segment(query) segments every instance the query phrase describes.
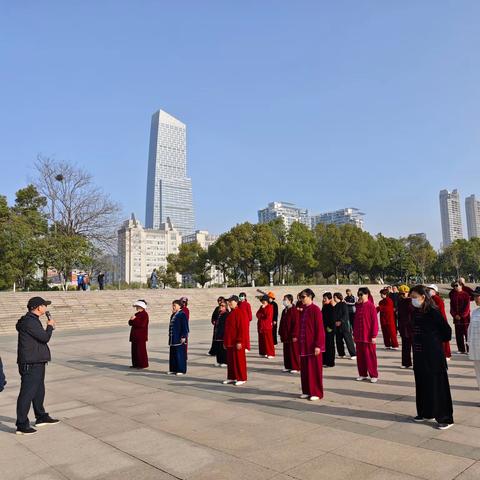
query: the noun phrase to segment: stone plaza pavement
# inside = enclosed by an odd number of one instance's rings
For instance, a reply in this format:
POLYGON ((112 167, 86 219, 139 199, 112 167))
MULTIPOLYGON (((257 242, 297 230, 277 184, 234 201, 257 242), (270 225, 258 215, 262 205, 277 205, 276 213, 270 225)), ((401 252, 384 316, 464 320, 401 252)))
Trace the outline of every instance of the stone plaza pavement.
MULTIPOLYGON (((416 424, 410 420, 415 413, 413 372, 399 369, 400 353, 379 349, 380 380, 378 384, 354 381, 357 375, 355 363, 347 359, 337 360, 337 367, 325 371, 325 399, 319 402, 299 400, 299 377, 281 372, 281 354, 274 361, 255 356, 256 341, 249 356, 249 381, 243 386, 221 385, 226 369, 214 367, 212 358, 205 355, 210 343, 212 325, 207 320, 193 322, 189 350, 189 372, 184 378, 164 375, 168 368, 167 325, 153 325, 150 330, 150 368, 144 372, 129 369, 128 327, 85 331, 55 332, 51 344, 53 360, 47 369, 47 411, 63 421, 59 425, 44 427, 33 437, 14 436, 15 404, 19 383, 15 363, 16 336, 3 336, 0 340, 0 353, 6 366, 8 386, 0 396, 0 480, 34 479, 38 480, 69 479, 133 480, 162 479, 273 479, 277 480, 358 479, 380 480, 435 479, 479 480, 480 476, 480 394, 476 386, 471 361, 457 354, 449 364, 456 425, 448 431, 438 431, 432 423, 416 424)), ((252 340, 257 340, 252 324, 252 340)))

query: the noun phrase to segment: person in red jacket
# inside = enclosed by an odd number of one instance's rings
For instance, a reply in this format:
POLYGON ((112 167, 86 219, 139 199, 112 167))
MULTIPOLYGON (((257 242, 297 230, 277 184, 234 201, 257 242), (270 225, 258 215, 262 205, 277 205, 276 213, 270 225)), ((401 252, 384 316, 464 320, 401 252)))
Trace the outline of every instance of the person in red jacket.
POLYGON ((322 358, 326 348, 325 341, 325 332, 321 309, 313 302, 315 295, 311 289, 307 288, 301 292, 300 298, 303 304, 303 309, 300 321, 299 340, 299 344, 301 367, 301 379, 302 393, 300 397, 304 399, 308 398, 311 401, 319 400, 324 397, 323 382, 323 362, 322 358))
POLYGON ((410 288, 406 285, 399 286, 398 313, 398 329, 401 337, 402 349, 402 359, 401 368, 404 369, 412 367, 412 353, 413 331, 413 325, 412 321, 413 309, 411 298, 409 296, 410 288))
POLYGON ((395 321, 395 309, 393 300, 390 298, 388 289, 385 288, 380 291, 381 298, 382 298, 378 305, 377 310, 380 314, 380 321, 385 347, 388 349, 398 350, 398 344, 395 321))
POLYGON ((131 326, 130 336, 131 348, 132 364, 131 368, 142 369, 149 367, 147 351, 146 348, 146 344, 148 340, 148 329, 149 317, 146 310, 147 304, 145 300, 139 300, 134 303, 134 305, 136 312, 127 323, 131 326))
POLYGON ((464 291, 462 286, 459 282, 455 282, 452 284, 453 290, 450 294, 450 312, 454 321, 455 331, 455 335, 458 349, 458 353, 464 354, 468 354, 468 345, 466 346, 468 327, 470 323, 470 295, 464 291))
MULTIPOLYGON (((439 294, 438 286, 434 284, 431 284, 426 287, 428 295, 434 302, 442 315, 442 316, 448 324, 448 321, 445 308, 445 304, 443 300, 439 294)), ((451 358, 451 350, 449 341, 445 341, 443 344, 444 354, 448 362, 451 358)))
POLYGON ((275 350, 272 333, 273 323, 273 308, 267 295, 265 295, 260 298, 261 306, 256 314, 258 320, 257 322, 259 350, 259 355, 270 359, 275 357, 275 350))
POLYGON ((356 306, 356 312, 353 335, 356 344, 357 360, 357 365, 359 374, 358 381, 366 380, 369 374, 371 383, 376 383, 378 380, 378 372, 376 350, 376 338, 378 334, 378 319, 376 309, 374 304, 370 299, 370 290, 366 287, 361 287, 358 291, 358 302, 356 306))
POLYGON ((247 381, 247 367, 245 349, 247 337, 247 327, 249 323, 247 318, 242 310, 238 308, 239 298, 233 294, 227 301, 231 311, 226 319, 225 326, 223 343, 227 351, 227 379, 221 383, 228 384, 232 383, 237 386, 242 385, 247 381))
POLYGON ((293 303, 293 295, 286 294, 283 299, 284 310, 282 312, 279 328, 279 332, 280 338, 283 344, 284 367, 283 372, 298 373, 300 370, 300 358, 298 348, 299 313, 293 303))
POLYGON ((249 323, 248 324, 248 336, 246 344, 246 351, 249 352, 251 348, 250 339, 250 323, 253 319, 251 306, 247 299, 247 296, 245 292, 241 292, 239 295, 239 302, 238 307, 242 309, 249 323))

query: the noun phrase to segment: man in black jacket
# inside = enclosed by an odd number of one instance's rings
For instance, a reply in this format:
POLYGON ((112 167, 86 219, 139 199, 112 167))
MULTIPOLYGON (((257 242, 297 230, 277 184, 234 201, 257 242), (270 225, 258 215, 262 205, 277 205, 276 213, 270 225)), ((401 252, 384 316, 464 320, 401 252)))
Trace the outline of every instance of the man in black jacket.
POLYGON ((31 404, 33 404, 37 427, 58 423, 59 421, 50 417, 44 408, 45 386, 45 366, 51 359, 48 343, 55 327, 55 321, 49 318, 45 330, 39 318, 47 312, 47 306, 52 303, 40 297, 32 297, 27 304, 28 313, 17 321, 18 340, 17 361, 21 378, 21 387, 17 402, 17 434, 28 435, 36 433, 35 429, 30 426, 28 415, 31 404))

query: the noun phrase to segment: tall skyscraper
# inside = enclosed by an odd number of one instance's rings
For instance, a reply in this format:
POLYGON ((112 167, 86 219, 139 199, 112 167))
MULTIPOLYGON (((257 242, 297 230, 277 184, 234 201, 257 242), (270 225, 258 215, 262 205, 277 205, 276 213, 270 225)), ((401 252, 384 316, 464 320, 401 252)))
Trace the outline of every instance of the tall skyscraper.
POLYGON ((186 125, 161 109, 153 114, 151 122, 147 185, 146 208, 146 228, 158 229, 170 219, 174 227, 184 236, 193 233, 195 229, 191 179, 187 177, 186 125))
POLYGON ((459 192, 455 189, 451 192, 445 189, 440 191, 439 197, 442 229, 443 247, 446 247, 456 240, 463 238, 463 233, 461 215, 461 209, 459 192))
POLYGON ((465 203, 467 223, 468 238, 471 239, 471 238, 480 237, 480 201, 476 199, 475 195, 472 195, 466 198, 465 203))

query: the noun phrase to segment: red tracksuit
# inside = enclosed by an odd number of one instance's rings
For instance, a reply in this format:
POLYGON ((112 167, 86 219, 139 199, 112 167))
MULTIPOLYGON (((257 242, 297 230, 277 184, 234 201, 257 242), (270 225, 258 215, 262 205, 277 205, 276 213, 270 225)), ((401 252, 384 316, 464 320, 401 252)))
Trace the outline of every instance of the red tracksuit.
POLYGON ((300 370, 300 357, 298 345, 299 327, 300 320, 299 317, 299 313, 295 306, 293 306, 283 310, 280 322, 279 331, 280 338, 283 344, 284 364, 285 369, 290 370, 300 370), (293 338, 297 339, 294 343, 293 338))
POLYGON ((458 350, 464 354, 468 349, 465 344, 467 337, 468 327, 470 323, 470 296, 467 292, 462 290, 460 291, 453 290, 450 294, 450 313, 454 319, 455 333, 458 350), (456 315, 460 317, 459 319, 455 319, 456 315))
POLYGON ((396 332, 395 317, 394 304, 392 299, 388 297, 381 299, 378 306, 376 311, 380 313, 380 322, 385 346, 389 348, 398 348, 398 342, 396 332))
MULTIPOLYGON (((436 304, 440 312, 447 323, 448 323, 448 319, 447 318, 445 308, 445 304, 442 298, 437 294, 435 294, 432 298, 432 299, 436 304)), ((447 358, 451 358, 451 352, 450 343, 449 341, 445 341, 444 343, 443 341, 443 347, 446 359, 447 358)))
POLYGON ((259 339, 259 354, 263 356, 275 356, 275 350, 274 346, 272 333, 273 323, 273 308, 271 304, 268 304, 264 307, 260 307, 256 314, 258 320, 257 324, 259 339))
POLYGON ((227 350, 227 376, 228 380, 247 381, 247 367, 245 350, 247 338, 247 327, 248 321, 242 310, 237 307, 231 311, 226 320, 225 325, 224 338, 223 340, 224 346, 227 350), (241 348, 237 349, 237 344, 241 344, 241 348))

